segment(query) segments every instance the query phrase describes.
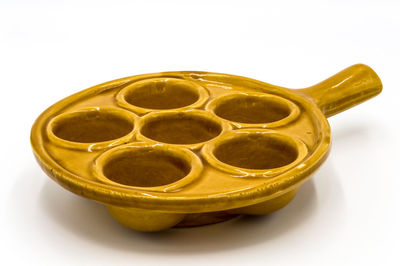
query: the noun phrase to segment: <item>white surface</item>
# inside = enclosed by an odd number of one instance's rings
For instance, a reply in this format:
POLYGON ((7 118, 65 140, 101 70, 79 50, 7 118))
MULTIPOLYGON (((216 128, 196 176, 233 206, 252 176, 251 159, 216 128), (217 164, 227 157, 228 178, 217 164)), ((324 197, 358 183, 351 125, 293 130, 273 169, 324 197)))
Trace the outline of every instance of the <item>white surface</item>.
POLYGON ((399 209, 400 197, 399 93, 400 1, 248 1, 89 1, 4 1, 0 1, 0 26, 1 138, 2 142, 1 161, 1 265, 298 265, 400 265, 399 253, 400 225, 399 209), (359 62, 370 65, 380 76, 384 85, 383 93, 372 100, 329 119, 332 127, 333 145, 329 159, 310 181, 303 186, 295 200, 283 210, 269 216, 257 218, 245 218, 207 227, 169 231, 157 234, 142 234, 124 228, 111 218, 103 206, 78 197, 55 184, 40 170, 32 155, 29 142, 30 128, 35 118, 48 106, 73 93, 102 82, 130 75, 171 70, 203 70, 241 75, 292 88, 309 86, 326 78, 348 66, 359 62))

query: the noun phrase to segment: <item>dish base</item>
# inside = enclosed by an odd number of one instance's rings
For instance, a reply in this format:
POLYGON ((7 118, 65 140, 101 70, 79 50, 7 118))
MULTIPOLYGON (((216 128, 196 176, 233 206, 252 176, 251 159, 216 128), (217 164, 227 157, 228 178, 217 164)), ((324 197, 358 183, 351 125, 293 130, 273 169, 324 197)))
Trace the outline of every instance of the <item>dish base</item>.
POLYGON ((207 225, 214 224, 227 221, 237 217, 241 215, 237 214, 230 214, 226 212, 214 212, 210 213, 205 213, 191 214, 186 216, 180 223, 173 227, 178 228, 194 227, 207 225))

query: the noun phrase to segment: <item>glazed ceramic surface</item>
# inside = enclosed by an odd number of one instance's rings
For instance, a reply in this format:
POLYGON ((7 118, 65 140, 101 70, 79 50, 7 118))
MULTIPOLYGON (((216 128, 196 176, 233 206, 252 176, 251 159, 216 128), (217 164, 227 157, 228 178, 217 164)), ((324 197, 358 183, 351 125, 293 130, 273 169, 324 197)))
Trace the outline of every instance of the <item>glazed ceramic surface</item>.
POLYGON ((308 179, 327 157, 330 144, 330 128, 326 118, 347 109, 380 93, 383 86, 374 71, 367 66, 359 64, 352 66, 316 85, 305 89, 291 90, 247 78, 224 74, 188 71, 155 73, 124 78, 98 85, 63 99, 42 113, 33 126, 31 134, 31 141, 34 153, 44 171, 54 180, 65 188, 79 195, 105 204, 113 217, 126 226, 141 231, 156 231, 175 226, 182 227, 203 225, 223 221, 241 214, 257 215, 270 213, 283 207, 292 200, 301 184, 308 179))

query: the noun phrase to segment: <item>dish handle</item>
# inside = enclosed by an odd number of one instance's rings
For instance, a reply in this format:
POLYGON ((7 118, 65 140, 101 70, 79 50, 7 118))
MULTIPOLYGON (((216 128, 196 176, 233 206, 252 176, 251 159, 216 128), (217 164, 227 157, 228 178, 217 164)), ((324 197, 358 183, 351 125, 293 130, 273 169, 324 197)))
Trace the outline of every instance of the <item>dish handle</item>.
POLYGON ((329 117, 346 110, 371 98, 379 94, 382 90, 382 84, 380 79, 376 73, 369 66, 362 64, 356 64, 345 69, 331 77, 313 86, 295 91, 313 100, 326 116, 329 117))

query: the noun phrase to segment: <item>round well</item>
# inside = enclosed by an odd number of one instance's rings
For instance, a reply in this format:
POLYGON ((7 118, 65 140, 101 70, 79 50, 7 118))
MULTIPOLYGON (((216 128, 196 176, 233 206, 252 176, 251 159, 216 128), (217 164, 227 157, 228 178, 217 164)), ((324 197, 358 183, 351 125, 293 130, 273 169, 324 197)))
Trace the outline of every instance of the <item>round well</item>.
POLYGON ((274 95, 258 93, 251 93, 247 94, 241 93, 236 93, 234 94, 228 94, 215 99, 208 104, 207 108, 213 112, 218 116, 226 120, 237 123, 252 125, 258 125, 263 124, 271 126, 277 126, 289 122, 289 120, 294 119, 299 113, 297 106, 285 99, 274 95))
POLYGON ((215 157, 222 162, 237 167, 249 169, 268 169, 281 167, 289 164, 296 160, 298 153, 296 148, 293 144, 286 142, 278 137, 269 135, 253 133, 247 135, 239 136, 223 143, 217 146, 214 151, 215 157))
POLYGON ((219 120, 211 114, 204 111, 184 111, 180 112, 162 112, 150 114, 144 117, 140 132, 143 136, 151 140, 165 143, 185 145, 202 143, 217 137, 222 132, 223 127, 219 120))
POLYGON ((180 158, 173 154, 163 151, 148 148, 129 151, 121 154, 113 158, 105 165, 104 164, 103 172, 106 177, 114 182, 130 186, 149 187, 166 185, 178 181, 187 175, 190 170, 190 164, 182 158, 180 158))
POLYGON ((188 107, 197 107, 204 103, 208 96, 208 92, 201 86, 193 82, 185 80, 173 78, 154 78, 152 79, 148 79, 136 82, 123 89, 117 96, 118 103, 122 106, 138 113, 146 113, 153 110, 159 110, 178 109, 188 107))
POLYGON ((292 136, 281 133, 276 131, 264 129, 242 129, 229 132, 222 135, 218 138, 207 144, 203 147, 202 152, 203 157, 213 166, 221 170, 239 175, 272 176, 290 168, 300 162, 307 154, 307 147, 303 142, 292 136))
POLYGON ((132 187, 139 189, 141 188, 152 191, 169 191, 185 185, 189 183, 201 173, 202 167, 201 160, 193 153, 186 149, 166 144, 152 144, 141 142, 118 146, 104 153, 96 160, 94 167, 96 175, 99 179, 107 183, 132 187))
POLYGON ((133 132, 135 125, 135 116, 130 112, 110 107, 93 107, 62 114, 51 120, 48 126, 48 136, 57 143, 80 148, 85 148, 89 145, 96 145, 99 143, 106 144, 109 142, 117 143, 128 140, 133 137, 133 132))

